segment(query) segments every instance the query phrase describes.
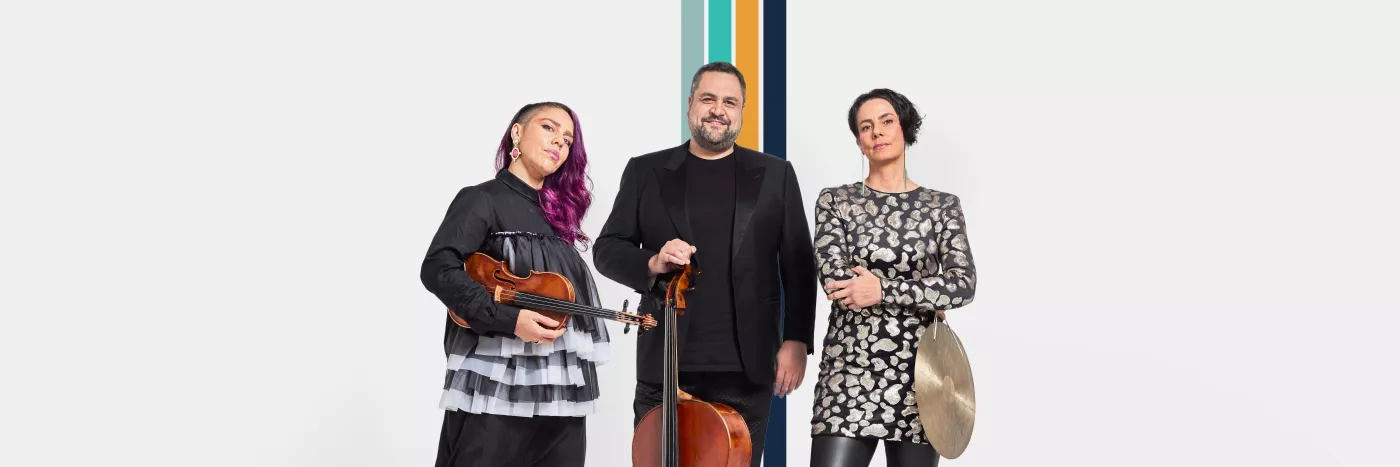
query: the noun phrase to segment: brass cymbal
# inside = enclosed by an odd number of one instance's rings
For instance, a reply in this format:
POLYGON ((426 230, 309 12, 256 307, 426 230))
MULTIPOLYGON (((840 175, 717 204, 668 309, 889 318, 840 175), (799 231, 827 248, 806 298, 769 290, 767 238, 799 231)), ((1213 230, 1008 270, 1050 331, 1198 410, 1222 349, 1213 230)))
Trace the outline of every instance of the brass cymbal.
POLYGON ((974 425, 976 408, 972 371, 960 339, 946 323, 939 321, 927 327, 919 340, 915 366, 914 390, 918 412, 925 436, 942 457, 952 459, 959 457, 965 450, 970 440, 974 425))

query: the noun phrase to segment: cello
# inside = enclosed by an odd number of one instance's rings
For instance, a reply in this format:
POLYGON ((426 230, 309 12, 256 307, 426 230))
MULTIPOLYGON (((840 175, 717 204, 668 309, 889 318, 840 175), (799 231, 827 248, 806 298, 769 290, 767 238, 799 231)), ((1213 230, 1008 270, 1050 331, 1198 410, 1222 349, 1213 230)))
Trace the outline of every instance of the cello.
MULTIPOLYGON (((547 329, 557 330, 565 327, 571 315, 591 316, 625 323, 624 334, 634 325, 638 325, 643 330, 651 329, 658 323, 651 315, 641 316, 625 312, 627 305, 625 301, 621 312, 575 303, 575 291, 571 282, 562 275, 556 273, 531 271, 523 277, 512 274, 503 262, 483 253, 476 252, 465 260, 464 267, 470 278, 492 292, 495 302, 529 309, 558 322, 557 327, 542 326, 547 329)), ((467 322, 449 308, 448 314, 454 322, 461 327, 470 328, 467 322)))
POLYGON ((691 266, 687 264, 669 281, 664 304, 666 315, 664 326, 665 355, 662 394, 662 404, 648 411, 635 429, 632 447, 633 467, 741 467, 750 465, 752 453, 750 433, 742 415, 728 405, 694 399, 681 401, 678 377, 677 319, 686 307, 685 293, 691 290, 691 266))

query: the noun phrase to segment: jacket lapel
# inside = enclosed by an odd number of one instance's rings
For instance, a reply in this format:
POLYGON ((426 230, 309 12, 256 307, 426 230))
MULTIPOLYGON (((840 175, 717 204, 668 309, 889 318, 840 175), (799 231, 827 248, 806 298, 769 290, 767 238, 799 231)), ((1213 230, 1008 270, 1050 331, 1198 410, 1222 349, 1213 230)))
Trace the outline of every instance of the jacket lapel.
POLYGON ((688 142, 674 150, 666 166, 655 169, 660 185, 662 200, 671 219, 682 241, 693 244, 695 240, 690 225, 687 205, 685 197, 686 192, 685 173, 683 163, 688 154, 687 148, 688 142))
POLYGON ((736 146, 735 153, 730 157, 740 157, 736 161, 736 202, 732 244, 732 258, 737 259, 744 239, 746 235, 763 182, 766 169, 757 162, 757 155, 736 146))

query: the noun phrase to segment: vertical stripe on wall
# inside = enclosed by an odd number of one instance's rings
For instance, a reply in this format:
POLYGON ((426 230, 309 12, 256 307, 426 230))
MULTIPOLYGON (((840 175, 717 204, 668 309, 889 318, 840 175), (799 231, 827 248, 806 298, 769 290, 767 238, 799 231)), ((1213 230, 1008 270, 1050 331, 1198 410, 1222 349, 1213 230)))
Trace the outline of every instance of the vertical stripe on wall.
POLYGON ((692 75, 704 64, 704 16, 705 0, 681 0, 682 15, 681 28, 681 103, 680 108, 681 142, 690 138, 690 133, 687 115, 692 75))
POLYGON ((745 99, 746 104, 743 110, 743 125, 737 140, 739 146, 759 150, 759 137, 762 126, 759 120, 760 97, 759 36, 759 0, 735 0, 736 11, 735 24, 735 65, 745 77, 746 86, 745 99))
MULTIPOLYGON (((681 113, 682 141, 690 139, 687 101, 693 75, 705 62, 720 61, 733 63, 745 77, 746 90, 742 124, 736 144, 786 159, 785 117, 786 113, 786 0, 681 0, 681 83, 681 113), (766 76, 759 78, 760 69, 766 76)), ((785 399, 775 397, 771 405, 763 455, 763 465, 769 467, 786 467, 787 413, 785 399)), ((783 298, 780 305, 785 309, 786 302, 783 298)))
POLYGON ((761 95, 764 125, 763 139, 764 143, 763 152, 786 159, 786 75, 786 21, 785 0, 765 0, 764 5, 763 42, 763 67, 765 74, 763 91, 761 95))
MULTIPOLYGON (((763 68, 765 75, 760 96, 763 110, 763 152, 786 159, 786 73, 786 0, 764 0, 763 5, 762 54, 763 68)), ((766 438, 763 465, 773 467, 786 467, 787 414, 786 399, 775 397, 770 410, 770 421, 766 438)), ((784 291, 780 296, 780 305, 784 312, 780 322, 785 321, 786 302, 784 291)), ((799 390, 807 390, 817 381, 807 381, 799 390)), ((815 345, 821 343, 820 336, 816 336, 815 345)), ((757 107, 754 112, 756 122, 758 113, 757 107)), ((811 259, 797 259, 807 261, 811 259)))
POLYGON ((708 61, 712 62, 717 61, 732 62, 732 7, 731 0, 708 0, 708 31, 709 53, 708 61))

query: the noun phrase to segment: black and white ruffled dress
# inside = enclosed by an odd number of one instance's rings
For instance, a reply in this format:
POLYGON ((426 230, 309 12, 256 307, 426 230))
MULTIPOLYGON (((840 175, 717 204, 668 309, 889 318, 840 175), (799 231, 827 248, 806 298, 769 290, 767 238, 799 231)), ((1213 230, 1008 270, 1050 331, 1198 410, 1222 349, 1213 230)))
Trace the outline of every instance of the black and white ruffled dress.
POLYGON ((467 329, 447 318, 444 345, 447 360, 446 377, 439 405, 444 410, 525 417, 544 416, 578 417, 593 414, 599 394, 596 366, 611 359, 608 331, 600 318, 574 315, 561 338, 547 344, 528 343, 514 335, 515 320, 520 309, 494 302, 489 292, 466 276, 461 263, 466 256, 478 251, 504 261, 512 273, 522 276, 533 270, 560 273, 574 285, 577 303, 592 306, 600 304, 591 273, 576 247, 554 234, 540 209, 537 192, 504 170, 494 180, 463 189, 451 205, 423 265, 423 284, 472 327, 467 329))

